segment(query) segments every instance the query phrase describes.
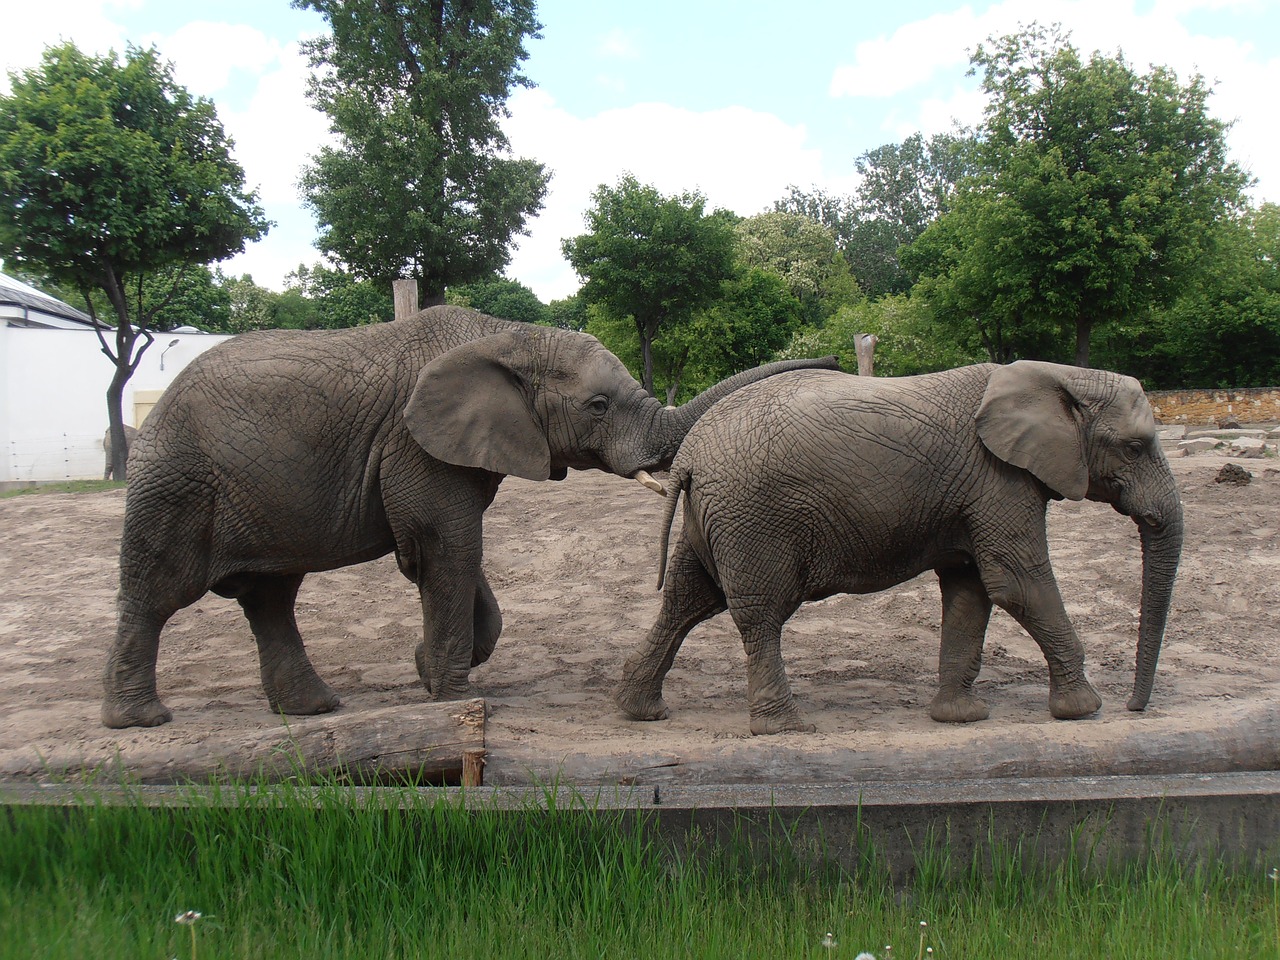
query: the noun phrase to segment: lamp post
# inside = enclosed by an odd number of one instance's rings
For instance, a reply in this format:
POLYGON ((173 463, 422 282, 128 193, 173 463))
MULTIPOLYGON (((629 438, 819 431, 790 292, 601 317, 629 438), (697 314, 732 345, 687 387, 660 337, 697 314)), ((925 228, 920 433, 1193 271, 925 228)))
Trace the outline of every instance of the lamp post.
POLYGON ((162 372, 165 368, 164 363, 166 353, 175 346, 180 343, 180 339, 176 338, 171 340, 162 352, 160 358, 160 369, 162 372))

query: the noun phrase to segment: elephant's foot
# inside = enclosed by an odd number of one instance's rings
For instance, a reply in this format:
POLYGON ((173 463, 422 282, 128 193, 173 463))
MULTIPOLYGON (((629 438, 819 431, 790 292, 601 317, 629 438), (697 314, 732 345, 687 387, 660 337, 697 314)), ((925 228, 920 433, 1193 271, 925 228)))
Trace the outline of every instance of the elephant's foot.
POLYGON ((428 686, 427 688, 433 700, 438 701, 454 701, 468 699, 475 695, 475 688, 468 681, 428 686))
POLYGON ((1080 719, 1096 713, 1102 706, 1101 698, 1091 685, 1087 681, 1065 690, 1057 690, 1051 689, 1049 703, 1051 715, 1057 719, 1080 719))
POLYGON ((131 727, 154 727, 170 722, 172 718, 172 712, 155 696, 146 699, 133 701, 110 697, 106 698, 103 703, 101 713, 102 722, 107 728, 120 729, 131 727))
POLYGON ((786 732, 816 733, 816 726, 805 721, 792 699, 779 703, 757 707, 753 705, 751 711, 750 730, 753 735, 768 735, 786 732))
POLYGON ((653 721, 664 720, 669 717, 669 710, 659 691, 655 692, 648 691, 637 685, 624 683, 617 687, 614 694, 614 702, 629 719, 641 721, 653 721))
POLYGON ((340 699, 332 688, 316 675, 310 682, 264 685, 269 705, 273 712, 291 715, 314 715, 335 711, 341 704, 340 699))
POLYGON ((949 723, 967 723, 987 719, 990 712, 986 703, 969 692, 947 695, 940 691, 932 701, 929 712, 932 719, 938 722, 949 723))

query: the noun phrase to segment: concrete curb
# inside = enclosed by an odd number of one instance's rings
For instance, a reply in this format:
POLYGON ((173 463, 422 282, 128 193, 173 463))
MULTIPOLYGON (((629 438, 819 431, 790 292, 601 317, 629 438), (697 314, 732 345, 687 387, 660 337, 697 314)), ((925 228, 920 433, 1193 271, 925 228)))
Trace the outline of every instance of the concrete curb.
MULTIPOLYGON (((1185 863, 1223 863, 1235 869, 1264 869, 1280 864, 1280 772, 1173 775, 850 783, 818 785, 680 785, 576 788, 568 783, 524 787, 421 788, 433 796, 447 797, 474 811, 543 811, 551 807, 573 817, 618 810, 626 823, 639 817, 656 830, 678 858, 740 843, 776 852, 779 841, 804 860, 821 859, 855 872, 866 865, 871 849, 897 882, 906 881, 917 871, 922 853, 936 866, 939 854, 948 858, 953 868, 988 867, 994 857, 1006 862, 1014 851, 1028 864, 1131 862, 1156 851, 1185 863)), ((76 788, 71 786, 0 784, 0 803, 15 806, 65 806, 85 803, 132 804, 161 808, 240 804, 237 789, 157 786, 76 788)), ((349 796, 366 803, 383 787, 351 787, 349 796)), ((288 787, 292 796, 308 788, 288 787)))

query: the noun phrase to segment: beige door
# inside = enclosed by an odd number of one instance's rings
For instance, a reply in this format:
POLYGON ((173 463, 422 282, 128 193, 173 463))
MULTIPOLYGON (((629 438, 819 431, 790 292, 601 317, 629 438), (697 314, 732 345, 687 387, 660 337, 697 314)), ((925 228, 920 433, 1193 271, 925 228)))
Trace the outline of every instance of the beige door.
POLYGON ((137 390, 134 394, 134 426, 140 428, 146 417, 157 403, 163 391, 159 390, 137 390))

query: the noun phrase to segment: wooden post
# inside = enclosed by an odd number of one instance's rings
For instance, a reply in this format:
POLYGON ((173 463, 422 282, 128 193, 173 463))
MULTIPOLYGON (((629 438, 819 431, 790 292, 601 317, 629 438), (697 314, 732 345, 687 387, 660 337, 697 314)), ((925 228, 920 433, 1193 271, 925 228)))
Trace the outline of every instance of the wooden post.
POLYGON ((879 338, 872 334, 855 334, 855 347, 858 365, 858 376, 873 376, 874 352, 879 338))
POLYGON ((418 284, 416 279, 401 279, 393 282, 394 320, 400 320, 418 313, 418 284))
POLYGON ((462 763, 461 786, 466 787, 478 787, 483 785, 483 772, 485 764, 486 749, 481 748, 473 748, 462 751, 462 763))

